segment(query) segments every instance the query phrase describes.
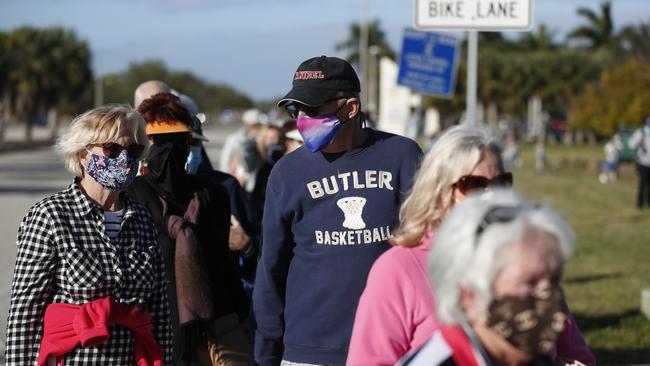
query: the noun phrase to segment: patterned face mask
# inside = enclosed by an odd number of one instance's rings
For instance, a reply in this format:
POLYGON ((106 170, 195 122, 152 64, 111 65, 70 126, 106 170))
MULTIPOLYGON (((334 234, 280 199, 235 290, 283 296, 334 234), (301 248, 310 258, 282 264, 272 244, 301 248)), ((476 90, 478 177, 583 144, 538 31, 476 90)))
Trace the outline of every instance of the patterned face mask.
POLYGON ((556 285, 552 287, 523 297, 513 296, 507 296, 494 299, 489 307, 488 326, 516 348, 528 354, 539 355, 548 353, 554 346, 558 336, 563 330, 566 317, 561 308, 562 292, 556 285))
POLYGON ((95 154, 90 152, 91 156, 86 170, 88 174, 92 178, 105 188, 110 191, 118 192, 126 188, 133 180, 137 173, 138 162, 134 159, 129 158, 127 151, 123 150, 116 158, 112 158, 95 154))

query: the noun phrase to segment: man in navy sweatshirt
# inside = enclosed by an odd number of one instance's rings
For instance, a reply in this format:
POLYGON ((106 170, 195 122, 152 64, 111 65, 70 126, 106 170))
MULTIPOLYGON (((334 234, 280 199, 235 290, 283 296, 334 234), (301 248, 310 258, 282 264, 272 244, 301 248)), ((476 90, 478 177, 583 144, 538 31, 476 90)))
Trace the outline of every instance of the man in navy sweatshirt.
POLYGON ((365 128, 359 97, 360 87, 358 77, 349 63, 338 58, 322 56, 303 61, 294 75, 293 88, 279 103, 295 119, 305 145, 276 162, 268 181, 263 221, 262 253, 258 266, 253 301, 257 328, 255 332, 255 359, 261 365, 293 365, 298 364, 341 365, 345 363, 358 300, 364 288, 369 270, 378 256, 388 249, 393 228, 398 224, 399 206, 408 190, 422 153, 416 142, 400 136, 365 128))

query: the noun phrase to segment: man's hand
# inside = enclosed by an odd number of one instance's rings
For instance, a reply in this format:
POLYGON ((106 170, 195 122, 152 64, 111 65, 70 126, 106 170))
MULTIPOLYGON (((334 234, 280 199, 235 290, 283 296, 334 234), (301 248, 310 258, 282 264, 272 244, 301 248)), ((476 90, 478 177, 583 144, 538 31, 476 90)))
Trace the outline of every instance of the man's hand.
POLYGON ((231 223, 229 237, 229 249, 232 251, 246 251, 249 247, 251 243, 250 237, 246 233, 242 227, 240 223, 234 215, 231 215, 231 223))

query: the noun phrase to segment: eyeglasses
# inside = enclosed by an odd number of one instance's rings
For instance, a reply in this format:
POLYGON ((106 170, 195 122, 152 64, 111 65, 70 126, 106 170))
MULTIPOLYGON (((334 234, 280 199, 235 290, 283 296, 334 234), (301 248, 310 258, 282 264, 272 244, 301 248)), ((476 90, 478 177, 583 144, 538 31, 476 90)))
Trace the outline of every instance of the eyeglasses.
MULTIPOLYGON (((322 106, 329 102, 334 100, 345 99, 349 99, 349 97, 339 97, 327 100, 322 104, 318 106, 310 106, 300 103, 295 102, 287 104, 284 108, 292 119, 296 119, 298 117, 299 111, 303 111, 306 115, 311 116, 317 116, 322 106)), ((346 104, 342 104, 334 113, 338 113, 346 104)))
POLYGON ((119 144, 114 142, 109 143, 91 144, 87 146, 93 147, 97 146, 101 147, 103 151, 103 155, 110 158, 116 158, 120 155, 122 151, 126 150, 129 157, 135 159, 139 158, 142 154, 144 150, 144 145, 138 144, 131 144, 127 146, 123 146, 119 144))
POLYGON ((451 186, 466 194, 478 190, 484 190, 490 187, 510 187, 513 183, 513 175, 509 171, 504 173, 500 174, 491 179, 482 176, 468 175, 462 177, 455 183, 451 186))

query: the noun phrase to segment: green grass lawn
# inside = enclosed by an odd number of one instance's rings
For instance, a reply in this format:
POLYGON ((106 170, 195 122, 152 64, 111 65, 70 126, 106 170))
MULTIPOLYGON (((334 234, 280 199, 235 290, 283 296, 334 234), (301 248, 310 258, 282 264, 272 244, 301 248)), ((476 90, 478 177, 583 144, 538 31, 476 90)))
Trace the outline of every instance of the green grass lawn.
POLYGON ((550 204, 564 213, 578 235, 577 251, 566 267, 563 283, 569 305, 588 344, 596 356, 600 365, 642 363, 650 363, 650 321, 640 313, 640 293, 643 288, 650 288, 650 208, 641 211, 636 208, 636 195, 637 181, 631 165, 621 167, 625 173, 617 182, 610 184, 599 184, 597 177, 597 163, 603 159, 602 147, 585 147, 547 146, 547 170, 539 174, 534 171, 534 150, 531 145, 523 149, 523 166, 515 171, 515 187, 532 199, 550 204))

